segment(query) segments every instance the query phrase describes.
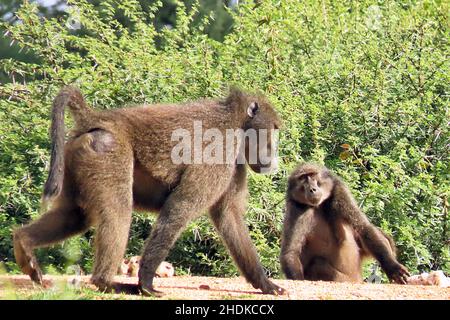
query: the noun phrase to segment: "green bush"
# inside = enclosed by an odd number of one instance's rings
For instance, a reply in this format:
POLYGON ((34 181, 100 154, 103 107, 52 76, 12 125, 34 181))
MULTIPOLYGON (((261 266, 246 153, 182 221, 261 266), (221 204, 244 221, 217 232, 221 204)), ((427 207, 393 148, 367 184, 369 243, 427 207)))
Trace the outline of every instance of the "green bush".
MULTIPOLYGON (((158 13, 160 2, 143 12, 138 1, 103 1, 96 7, 83 0, 69 1, 79 8, 71 13, 81 24, 81 30, 70 30, 64 20, 41 18, 34 4, 25 3, 17 13, 20 23, 2 25, 9 37, 25 50, 30 50, 39 57, 39 63, 26 63, 12 59, 0 60, 3 70, 19 81, 0 86, 0 253, 8 271, 16 271, 11 244, 11 229, 38 216, 40 196, 49 161, 49 142, 48 133, 51 101, 63 84, 75 83, 80 87, 89 103, 96 108, 114 108, 129 103, 176 102, 222 95, 227 84, 235 82, 248 89, 259 89, 267 94, 284 120, 280 144, 281 169, 276 175, 264 176, 251 173, 249 181, 250 196, 247 217, 253 239, 264 265, 272 276, 280 276, 278 257, 287 174, 300 160, 323 162, 347 181, 364 211, 372 221, 394 237, 399 248, 400 258, 413 272, 432 269, 450 271, 448 199, 449 195, 449 173, 448 86, 449 80, 447 10, 445 1, 273 1, 248 2, 231 11, 234 21, 233 31, 220 43, 203 34, 209 20, 198 23, 196 5, 189 10, 178 0, 175 27, 158 30, 149 23, 158 13), (114 17, 119 13, 127 19, 126 27, 114 17)), ((179 240, 168 258, 182 272, 207 275, 234 275, 237 270, 207 218, 201 218, 191 224, 179 240)), ((92 264, 91 233, 56 247, 39 251, 39 259, 46 265, 61 271, 76 261, 89 273, 92 264)), ((127 254, 138 254, 154 220, 150 215, 135 214, 127 254)))

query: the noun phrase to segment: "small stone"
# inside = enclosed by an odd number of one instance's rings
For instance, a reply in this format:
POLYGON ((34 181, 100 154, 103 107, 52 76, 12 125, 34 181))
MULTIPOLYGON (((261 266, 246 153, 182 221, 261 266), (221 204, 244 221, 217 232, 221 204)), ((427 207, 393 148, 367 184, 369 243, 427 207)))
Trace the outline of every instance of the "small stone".
POLYGON ((210 290, 210 286, 205 284, 203 284, 199 286, 199 289, 208 290, 210 290))

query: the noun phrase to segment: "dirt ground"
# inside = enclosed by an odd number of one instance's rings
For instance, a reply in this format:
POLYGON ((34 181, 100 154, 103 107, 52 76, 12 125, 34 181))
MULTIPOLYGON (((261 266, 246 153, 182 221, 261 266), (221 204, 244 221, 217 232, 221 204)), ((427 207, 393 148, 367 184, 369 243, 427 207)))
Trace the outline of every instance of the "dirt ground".
MULTIPOLYGON (((279 280, 273 281, 288 290, 288 294, 281 296, 264 295, 247 283, 243 277, 229 278, 199 277, 188 276, 177 276, 170 278, 155 278, 155 288, 165 293, 161 299, 185 299, 190 300, 229 299, 245 299, 270 300, 274 299, 315 300, 340 300, 344 299, 359 300, 383 300, 398 299, 402 300, 429 299, 450 300, 450 288, 442 288, 435 286, 421 286, 386 284, 357 284, 322 282, 279 280)), ((74 276, 45 276, 44 281, 47 288, 43 290, 32 283, 27 276, 19 275, 1 275, 0 280, 0 299, 8 299, 7 292, 14 292, 16 297, 20 298, 30 292, 50 290, 58 283, 68 283, 74 280, 74 276)), ((105 294, 95 299, 115 299, 119 298, 128 299, 139 299, 139 296, 105 294)), ((116 281, 124 283, 137 283, 137 277, 116 276, 116 281)), ((95 289, 89 282, 89 276, 78 277, 82 288, 95 289)))

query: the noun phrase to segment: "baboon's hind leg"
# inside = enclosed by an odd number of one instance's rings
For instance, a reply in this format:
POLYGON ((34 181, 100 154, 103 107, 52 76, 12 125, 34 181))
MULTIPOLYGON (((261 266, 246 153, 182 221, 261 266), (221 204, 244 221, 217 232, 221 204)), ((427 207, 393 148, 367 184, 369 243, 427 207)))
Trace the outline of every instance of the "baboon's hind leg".
MULTIPOLYGON (((94 217, 96 226, 95 235, 95 254, 93 272, 91 281, 101 290, 108 291, 128 291, 125 287, 123 288, 118 284, 113 284, 113 279, 116 274, 126 250, 132 217, 132 174, 133 166, 131 156, 127 156, 122 154, 108 154, 106 159, 94 163, 92 172, 85 172, 87 176, 95 175, 95 179, 86 180, 81 183, 82 197, 86 200, 86 215, 94 217), (110 172, 115 168, 120 168, 120 172, 110 172)), ((137 284, 134 291, 132 292, 137 292, 137 284)))
POLYGON ((45 247, 63 240, 74 235, 85 231, 89 226, 82 211, 78 207, 72 206, 60 206, 50 210, 35 221, 21 228, 14 231, 13 239, 14 245, 14 252, 17 264, 25 274, 28 274, 33 281, 42 284, 42 273, 32 250, 39 247, 45 247))
POLYGON ((121 292, 138 293, 137 286, 133 290, 121 285, 113 283, 113 279, 116 274, 126 250, 131 222, 131 215, 132 211, 131 200, 131 193, 129 199, 119 199, 108 202, 99 205, 100 215, 99 220, 99 224, 96 230, 95 237, 95 261, 93 270, 92 281, 100 290, 121 292), (118 200, 123 200, 129 204, 122 203, 118 200))

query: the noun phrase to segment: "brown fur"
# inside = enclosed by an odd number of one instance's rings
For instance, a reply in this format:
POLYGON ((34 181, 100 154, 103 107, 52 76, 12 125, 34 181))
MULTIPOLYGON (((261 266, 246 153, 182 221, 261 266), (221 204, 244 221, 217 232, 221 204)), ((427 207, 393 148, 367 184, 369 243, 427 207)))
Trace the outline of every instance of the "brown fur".
MULTIPOLYGON (((223 133, 228 129, 276 129, 279 125, 279 120, 273 108, 264 97, 245 94, 234 88, 226 100, 203 100, 182 105, 156 105, 101 111, 89 110, 77 88, 69 87, 63 89, 55 99, 53 107, 52 138, 52 161, 43 199, 50 199, 56 196, 51 209, 36 221, 14 232, 14 249, 17 262, 24 272, 37 282, 42 282, 41 272, 33 253, 34 248, 48 246, 85 231, 92 226, 96 226, 95 245, 95 262, 93 270, 92 282, 104 290, 120 289, 112 280, 119 267, 126 248, 133 208, 160 212, 143 252, 139 272, 139 290, 145 293, 154 293, 153 282, 156 270, 188 223, 205 211, 209 210, 211 218, 228 247, 240 270, 251 284, 265 293, 279 294, 285 292, 267 278, 250 238, 243 216, 245 212, 247 189, 245 164, 174 164, 171 160, 171 151, 175 143, 170 140, 173 129, 184 128, 192 133, 194 120, 203 120, 203 128, 218 128, 223 133), (64 157, 62 157, 64 128, 63 115, 65 106, 69 106, 77 125, 64 147, 64 157)), ((250 166, 254 171, 259 172, 263 166, 257 163, 250 166)), ((271 149, 270 142, 264 148, 271 149)), ((126 288, 134 292, 137 288, 126 288)))
POLYGON ((361 264, 364 258, 371 256, 377 259, 390 280, 400 283, 405 283, 408 275, 407 269, 396 260, 395 246, 393 240, 372 224, 358 207, 349 190, 341 180, 323 167, 307 163, 299 166, 289 177, 281 254, 281 263, 283 271, 288 279, 299 279, 347 282, 362 282, 362 276, 361 264))

